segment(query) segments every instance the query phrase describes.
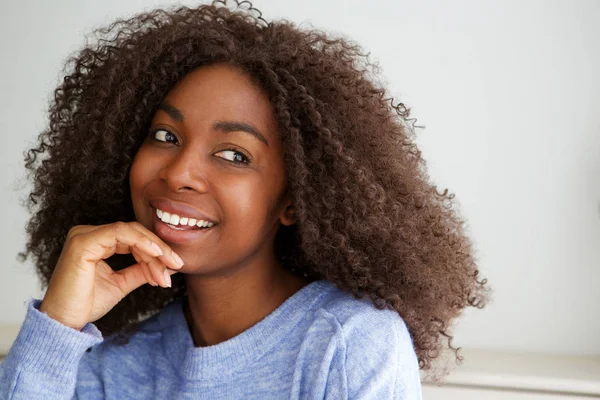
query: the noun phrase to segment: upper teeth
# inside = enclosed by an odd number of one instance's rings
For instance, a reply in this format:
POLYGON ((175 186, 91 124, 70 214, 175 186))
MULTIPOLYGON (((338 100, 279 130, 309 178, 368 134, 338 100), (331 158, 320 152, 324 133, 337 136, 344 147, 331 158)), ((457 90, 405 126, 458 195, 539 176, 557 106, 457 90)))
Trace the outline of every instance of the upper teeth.
POLYGON ((157 216, 164 222, 173 225, 182 225, 193 226, 195 225, 199 227, 211 227, 215 224, 209 221, 201 220, 197 220, 193 218, 181 217, 178 215, 165 212, 159 209, 156 209, 157 216))

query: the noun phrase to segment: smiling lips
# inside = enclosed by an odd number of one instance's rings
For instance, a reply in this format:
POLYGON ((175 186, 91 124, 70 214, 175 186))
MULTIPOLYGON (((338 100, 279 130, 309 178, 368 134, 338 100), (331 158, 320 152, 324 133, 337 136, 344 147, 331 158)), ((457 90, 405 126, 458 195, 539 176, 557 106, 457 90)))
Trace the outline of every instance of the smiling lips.
POLYGON ((179 215, 166 212, 156 208, 156 213, 159 219, 163 222, 177 228, 178 230, 182 230, 203 229, 209 228, 215 225, 214 223, 204 220, 197 220, 193 218, 184 217, 180 217, 179 215))
POLYGON ((150 199, 149 203, 152 208, 166 212, 171 215, 176 214, 180 219, 187 217, 188 219, 203 220, 214 223, 217 223, 216 218, 210 216, 208 212, 196 208, 196 207, 184 202, 177 201, 164 197, 154 197, 150 199))
POLYGON ((152 209, 153 214, 153 224, 152 229, 161 239, 170 244, 185 244, 194 243, 199 246, 199 240, 207 240, 208 237, 212 237, 218 226, 220 226, 220 222, 207 211, 202 210, 188 203, 174 200, 164 197, 154 197, 149 200, 149 204, 152 209))
MULTIPOLYGON (((187 224, 183 225, 181 221, 184 217, 179 219, 178 225, 172 225, 170 222, 173 215, 172 214, 168 215, 169 219, 168 222, 164 222, 162 218, 166 219, 166 212, 161 213, 161 218, 159 218, 158 211, 154 213, 153 225, 152 230, 160 238, 170 245, 177 244, 183 245, 191 243, 195 243, 199 246, 199 240, 206 240, 205 237, 211 237, 211 233, 215 232, 216 227, 221 224, 214 224, 210 227, 198 226, 198 220, 193 226, 187 225, 194 221, 192 221, 188 218, 187 224)), ((200 224, 204 225, 205 221, 200 220, 200 224)))

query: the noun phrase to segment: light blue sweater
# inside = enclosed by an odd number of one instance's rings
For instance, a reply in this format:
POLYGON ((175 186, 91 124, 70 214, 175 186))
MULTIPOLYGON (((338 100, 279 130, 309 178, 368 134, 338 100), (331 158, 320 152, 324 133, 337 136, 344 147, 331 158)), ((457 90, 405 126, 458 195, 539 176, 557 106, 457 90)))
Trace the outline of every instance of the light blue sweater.
POLYGON ((89 323, 80 331, 65 326, 38 311, 40 300, 31 299, 23 325, 5 360, 0 365, 0 399, 192 399, 258 399, 262 400, 275 399, 421 399, 421 385, 417 360, 410 335, 403 320, 392 310, 377 310, 367 298, 358 300, 326 280, 313 282, 301 289, 260 322, 230 340, 209 347, 195 347, 184 316, 181 299, 168 304, 157 314, 142 322, 139 330, 124 347, 104 339, 94 324, 89 323))

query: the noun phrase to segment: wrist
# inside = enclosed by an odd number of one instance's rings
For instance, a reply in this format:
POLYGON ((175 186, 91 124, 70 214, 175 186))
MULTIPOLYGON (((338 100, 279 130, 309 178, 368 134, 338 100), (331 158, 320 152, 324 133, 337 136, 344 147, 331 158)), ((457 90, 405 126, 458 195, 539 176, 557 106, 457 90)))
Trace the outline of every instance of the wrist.
POLYGON ((71 322, 61 317, 55 313, 45 305, 43 299, 38 308, 38 312, 39 311, 46 314, 49 318, 53 319, 66 326, 76 330, 81 331, 86 324, 81 325, 81 324, 71 322))

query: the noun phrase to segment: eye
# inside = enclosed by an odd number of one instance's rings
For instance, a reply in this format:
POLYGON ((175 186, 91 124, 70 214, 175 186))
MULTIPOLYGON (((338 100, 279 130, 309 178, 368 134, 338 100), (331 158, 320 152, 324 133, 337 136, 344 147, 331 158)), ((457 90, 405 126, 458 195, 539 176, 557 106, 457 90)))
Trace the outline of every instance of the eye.
MULTIPOLYGON (((234 164, 244 164, 248 165, 251 163, 251 159, 242 152, 234 149, 227 149, 216 153, 216 154, 223 153, 233 154, 233 157, 230 158, 222 157, 219 158, 223 158, 227 161, 234 164)), ((166 142, 174 141, 173 143, 177 144, 177 138, 174 134, 167 130, 162 128, 158 128, 150 131, 149 136, 153 139, 160 142, 166 142)))
POLYGON ((177 141, 177 137, 173 134, 167 130, 160 128, 158 129, 152 130, 151 129, 150 134, 155 140, 163 142, 168 142, 169 140, 173 140, 177 141))
POLYGON ((235 164, 250 164, 250 159, 243 153, 239 151, 232 149, 226 149, 228 150, 224 150, 217 153, 216 154, 222 153, 226 153, 233 154, 233 160, 225 159, 235 164))

